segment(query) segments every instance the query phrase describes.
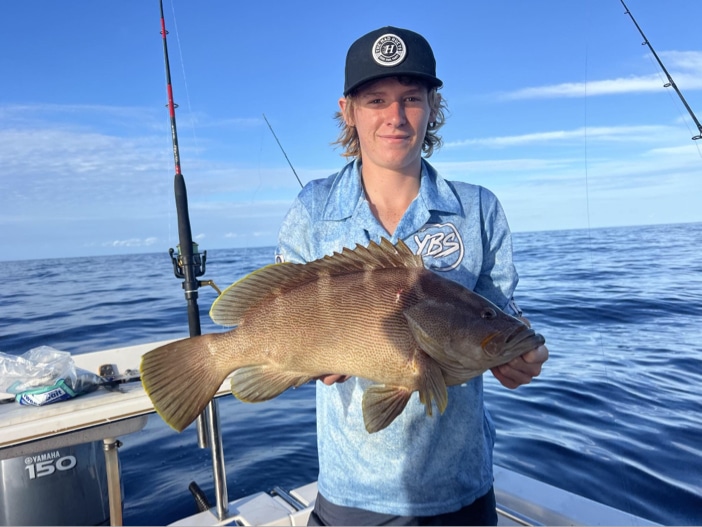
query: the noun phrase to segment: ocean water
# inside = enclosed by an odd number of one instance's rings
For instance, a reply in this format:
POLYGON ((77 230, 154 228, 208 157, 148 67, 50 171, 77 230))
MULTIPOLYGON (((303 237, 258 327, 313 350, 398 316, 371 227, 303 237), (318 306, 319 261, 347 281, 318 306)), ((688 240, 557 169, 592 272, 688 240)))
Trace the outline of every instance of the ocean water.
MULTIPOLYGON (((521 276, 516 298, 534 327, 546 336, 551 355, 540 378, 512 392, 486 374, 486 402, 497 425, 496 463, 518 472, 664 524, 702 524, 702 255, 702 223, 586 230, 515 233, 515 260, 521 276)), ((90 258, 0 262, 0 272, 5 279, 0 308, 0 351, 19 354, 39 345, 49 345, 75 354, 187 335, 187 314, 180 281, 174 278, 167 251, 158 254, 90 258)), ((317 470, 314 413, 314 385, 306 385, 265 403, 243 404, 230 396, 219 399, 230 499, 279 485, 287 489, 316 479, 317 470)), ((163 525, 197 511, 187 485, 197 481, 214 504, 209 451, 197 448, 194 426, 178 435, 154 415, 143 431, 122 438, 121 459, 124 490, 124 520, 126 525, 163 525)), ((207 276, 222 287, 272 260, 273 248, 209 250, 207 276)), ((199 292, 203 332, 222 331, 206 317, 216 292, 206 287, 199 292)))

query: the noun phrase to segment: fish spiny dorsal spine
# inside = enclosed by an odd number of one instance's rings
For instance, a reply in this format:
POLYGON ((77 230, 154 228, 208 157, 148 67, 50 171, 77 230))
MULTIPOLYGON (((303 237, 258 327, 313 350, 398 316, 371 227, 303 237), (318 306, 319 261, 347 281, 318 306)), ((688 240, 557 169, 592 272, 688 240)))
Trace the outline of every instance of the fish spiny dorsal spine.
POLYGON ((210 312, 212 320, 220 325, 233 326, 240 324, 245 313, 253 306, 272 299, 304 284, 326 277, 391 268, 424 268, 422 257, 414 254, 402 240, 393 245, 388 239, 382 238, 379 244, 373 241, 366 247, 359 244, 353 249, 345 248, 340 252, 305 264, 289 263, 272 264, 251 273, 226 289, 214 302, 210 312))

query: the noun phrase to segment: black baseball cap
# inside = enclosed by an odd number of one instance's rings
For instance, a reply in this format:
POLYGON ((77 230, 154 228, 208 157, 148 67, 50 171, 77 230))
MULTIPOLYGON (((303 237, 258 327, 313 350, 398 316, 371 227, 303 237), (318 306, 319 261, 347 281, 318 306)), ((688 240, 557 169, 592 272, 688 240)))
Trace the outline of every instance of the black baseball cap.
POLYGON ((421 78, 428 83, 430 87, 440 87, 443 83, 436 75, 436 61, 432 50, 427 40, 419 34, 410 30, 387 26, 366 34, 354 42, 349 49, 346 57, 344 97, 364 83, 386 77, 395 76, 412 76, 421 78))

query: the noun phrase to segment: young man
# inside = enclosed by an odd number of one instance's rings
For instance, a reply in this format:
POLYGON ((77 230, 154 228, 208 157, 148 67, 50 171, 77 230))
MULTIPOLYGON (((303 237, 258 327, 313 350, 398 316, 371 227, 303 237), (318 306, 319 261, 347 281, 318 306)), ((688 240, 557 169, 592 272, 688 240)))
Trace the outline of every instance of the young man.
MULTIPOLYGON (((500 204, 494 194, 479 186, 444 180, 425 159, 441 141, 436 132, 443 124, 445 106, 437 90, 443 83, 436 77, 434 53, 426 40, 415 32, 387 26, 365 35, 351 45, 346 61, 344 96, 339 100, 340 143, 353 160, 330 178, 310 182, 300 193, 284 221, 279 234, 278 258, 283 261, 305 262, 386 237, 394 243, 401 239, 424 260, 427 267, 478 292, 514 316, 521 315, 512 298, 518 279, 513 263, 510 231, 500 204)), ((361 398, 368 381, 328 374, 317 385, 317 418, 319 461, 318 495, 310 525, 479 525, 496 524, 492 469, 494 426, 484 406, 482 376, 449 389, 449 405, 442 416, 427 417, 416 392, 401 415, 388 428, 374 434, 367 433, 363 425, 361 398)), ((545 345, 491 371, 507 388, 516 388, 538 375, 549 354, 545 345)))

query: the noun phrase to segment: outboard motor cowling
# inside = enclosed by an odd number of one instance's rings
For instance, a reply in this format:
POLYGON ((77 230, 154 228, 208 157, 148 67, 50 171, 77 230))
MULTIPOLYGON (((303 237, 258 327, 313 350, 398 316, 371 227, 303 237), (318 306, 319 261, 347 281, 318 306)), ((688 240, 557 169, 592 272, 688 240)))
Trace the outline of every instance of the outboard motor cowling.
POLYGON ((40 453, 0 461, 0 525, 110 525, 109 501, 105 459, 101 441, 48 450, 40 453))

